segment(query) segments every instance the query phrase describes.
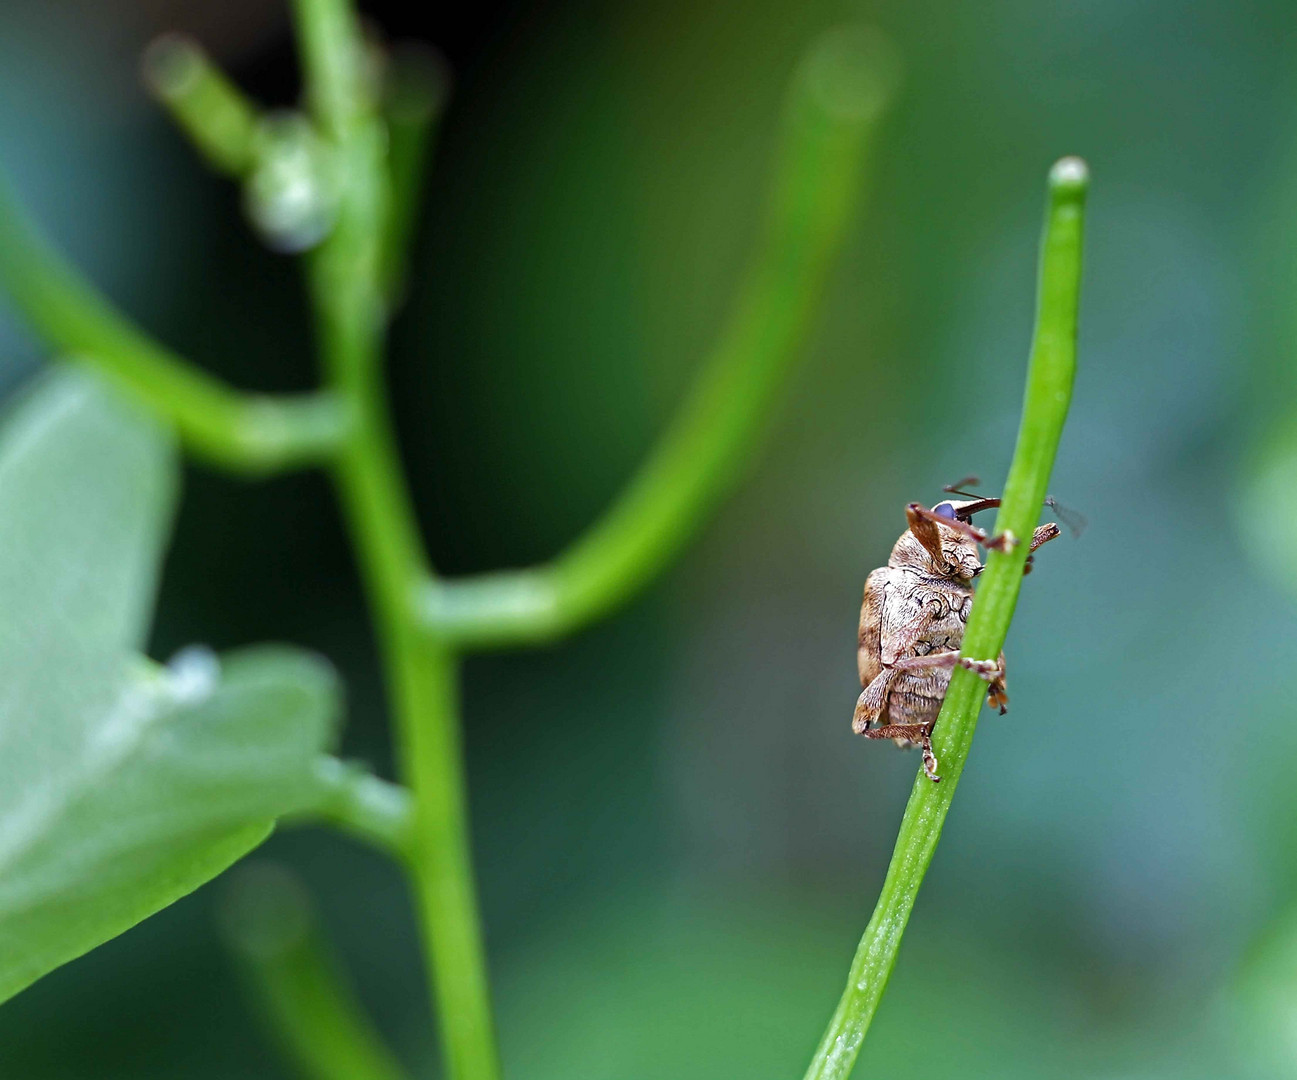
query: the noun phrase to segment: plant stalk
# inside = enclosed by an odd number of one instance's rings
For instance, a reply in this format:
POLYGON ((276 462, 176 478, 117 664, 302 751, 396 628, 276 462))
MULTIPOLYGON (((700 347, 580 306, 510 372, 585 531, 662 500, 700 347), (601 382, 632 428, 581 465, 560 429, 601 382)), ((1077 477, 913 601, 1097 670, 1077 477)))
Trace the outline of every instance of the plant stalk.
POLYGON ((247 865, 238 870, 228 891, 222 921, 227 940, 240 960, 246 982, 259 1002, 264 1023, 300 1074, 313 1080, 408 1080, 408 1075, 367 1016, 336 957, 329 948, 302 885, 291 874, 271 863, 247 865))
MULTIPOLYGON (((973 672, 956 668, 933 734, 933 744, 943 779, 936 785, 919 771, 906 808, 880 897, 856 952, 846 988, 806 1074, 806 1080, 843 1080, 850 1075, 895 963, 902 936, 932 857, 969 750, 986 687, 973 672)), ((1088 183, 1087 166, 1078 158, 1063 158, 1051 170, 1039 276, 1037 316, 1018 440, 994 530, 1029 539, 1040 513, 1070 401, 1075 368, 1084 207, 1088 183)), ((991 551, 966 628, 962 655, 979 659, 999 656, 1015 609, 1028 551, 1024 542, 1007 552, 991 551)))
POLYGON ((499 1068, 472 864, 458 712, 457 656, 427 637, 418 624, 413 600, 418 584, 431 576, 402 472, 383 385, 382 359, 386 312, 383 273, 383 240, 390 200, 384 132, 359 70, 363 40, 348 0, 296 0, 296 10, 309 98, 320 129, 334 144, 340 187, 338 217, 332 233, 310 257, 308 269, 327 383, 351 409, 354 424, 336 458, 333 473, 376 621, 394 719, 400 771, 415 801, 407 867, 414 883, 448 1075, 453 1080, 497 1080, 499 1068))
POLYGON ((292 395, 257 395, 236 391, 158 343, 120 312, 31 226, 5 182, 0 179, 0 282, 16 307, 37 333, 71 360, 98 371, 174 424, 185 445, 197 456, 240 473, 258 475, 324 462, 334 453, 346 433, 348 417, 340 402, 326 391, 292 395))

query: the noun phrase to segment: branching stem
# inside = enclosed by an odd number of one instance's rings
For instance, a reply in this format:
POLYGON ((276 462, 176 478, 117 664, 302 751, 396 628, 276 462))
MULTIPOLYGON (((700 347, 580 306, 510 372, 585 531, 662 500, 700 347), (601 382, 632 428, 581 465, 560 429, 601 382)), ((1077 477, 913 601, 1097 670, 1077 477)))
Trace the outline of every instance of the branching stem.
POLYGON ((197 43, 180 34, 167 34, 153 42, 145 54, 144 73, 150 88, 214 170, 236 178, 244 177, 254 165, 256 129, 261 120, 260 112, 211 61, 197 43))
MULTIPOLYGON (((325 390, 293 398, 244 395, 194 367, 140 331, 36 235, 0 186, 0 280, 41 335, 73 358, 98 368, 170 420, 193 452, 234 471, 263 473, 309 463, 328 466, 337 488, 380 638, 404 788, 389 784, 328 758, 320 763, 319 802, 310 812, 402 858, 414 885, 449 1080, 499 1080, 499 1068, 472 862, 458 705, 458 658, 464 649, 543 642, 587 624, 630 597, 673 557, 742 470, 810 326, 829 269, 862 194, 861 163, 898 74, 889 46, 868 32, 852 29, 827 34, 803 60, 793 86, 765 235, 717 345, 674 423, 609 513, 549 566, 446 583, 436 575, 425 553, 397 451, 382 374, 386 322, 401 286, 422 165, 443 90, 428 67, 383 114, 352 0, 293 0, 313 138, 326 148, 330 196, 327 234, 306 257, 325 390)), ((395 1077, 400 1071, 321 954, 293 946, 270 956, 257 971, 270 1010, 303 1069, 317 1076, 395 1077), (335 1051, 316 1053, 310 1033, 316 1024, 333 1028, 335 1051)), ((220 171, 253 184, 266 120, 192 43, 172 38, 153 51, 148 70, 154 89, 203 154, 220 171)))
POLYGON ((354 427, 336 459, 334 474, 379 631, 396 729, 399 766, 415 800, 408 866, 415 886, 448 1074, 454 1080, 497 1080, 499 1067, 471 855, 458 716, 456 663, 449 651, 420 632, 411 600, 417 583, 431 576, 400 465, 383 385, 382 358, 386 311, 384 247, 390 200, 384 133, 372 98, 360 75, 361 36, 348 0, 297 0, 295 5, 309 99, 319 128, 334 142, 340 186, 338 216, 332 233, 309 258, 309 274, 327 383, 353 410, 354 427))
POLYGON ((405 787, 379 778, 360 765, 350 763, 323 754, 316 765, 317 801, 301 814, 298 820, 305 822, 323 821, 400 860, 410 858, 413 846, 413 812, 411 795, 405 787))
POLYGON ((96 368, 172 422, 192 453, 238 472, 260 474, 326 461, 343 441, 350 417, 338 397, 326 391, 294 396, 249 395, 235 391, 168 350, 137 327, 45 243, 28 224, 4 183, 0 180, 0 281, 19 310, 47 341, 76 361, 96 368))
MULTIPOLYGON (((986 686, 971 670, 955 670, 932 739, 943 779, 935 785, 919 771, 906 808, 895 848, 877 904, 856 952, 845 990, 806 1074, 806 1080, 844 1080, 849 1076, 889 978, 914 902, 934 853, 953 795, 967 758, 986 686)), ((1039 276, 1037 317, 1019 434, 994 531, 1029 538, 1040 514, 1070 401, 1075 368, 1084 204, 1088 183, 1087 166, 1077 158, 1063 158, 1051 170, 1039 276)), ((975 658, 996 657, 1003 646, 1018 597, 1028 546, 1021 542, 1013 550, 990 552, 964 636, 962 655, 975 658)))

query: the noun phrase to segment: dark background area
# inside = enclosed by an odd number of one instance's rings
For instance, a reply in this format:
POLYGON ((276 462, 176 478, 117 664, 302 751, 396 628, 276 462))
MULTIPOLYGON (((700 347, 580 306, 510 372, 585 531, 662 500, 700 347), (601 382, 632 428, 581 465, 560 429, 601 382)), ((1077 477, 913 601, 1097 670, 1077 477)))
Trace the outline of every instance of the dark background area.
MULTIPOLYGON (((859 588, 903 527, 903 504, 973 471, 998 484, 1017 425, 1045 171, 1064 152, 1085 155, 1094 173, 1077 397, 1055 477, 1055 494, 1090 518, 1089 530, 1040 553, 1008 642, 1013 712, 987 717, 860 1069, 860 1076, 1274 1076, 1297 1072, 1297 964, 1247 992, 1249 946, 1283 933, 1292 896, 1293 605, 1291 461, 1268 433, 1290 423, 1293 381, 1294 14, 1287 3, 756 2, 554 3, 362 7, 390 38, 432 42, 448 57, 455 83, 428 184, 409 302, 392 330, 390 377, 409 474, 437 567, 455 574, 547 559, 596 517, 650 447, 709 346, 754 235, 784 87, 797 58, 822 29, 861 17, 892 36, 905 59, 905 89, 879 141, 872 196, 834 275, 814 339, 742 488, 665 577, 624 612, 557 648, 470 660, 463 694, 476 846, 507 1069, 518 1078, 782 1077, 800 1075, 828 1016, 881 880, 917 758, 850 736, 859 588)), ((289 390, 313 384, 311 335, 296 264, 256 243, 232 186, 208 174, 140 87, 137 56, 155 33, 180 28, 197 35, 243 87, 269 105, 291 106, 297 79, 286 9, 264 4, 12 0, 0 17, 0 159, 41 224, 114 299, 166 343, 242 387, 289 390)), ((191 467, 161 592, 153 654, 279 638, 315 647, 339 665, 349 689, 345 752, 389 769, 386 723, 367 616, 327 484, 309 473, 252 485, 191 467)), ((26 991, 0 1011, 0 1077, 285 1077, 216 934, 219 881, 26 991)), ((283 861, 304 878, 368 1006, 420 1077, 435 1073, 434 1046, 404 883, 376 856, 322 830, 282 830, 256 857, 283 861)), ((0 323, 0 375, 16 383, 43 354, 15 322, 0 323)))

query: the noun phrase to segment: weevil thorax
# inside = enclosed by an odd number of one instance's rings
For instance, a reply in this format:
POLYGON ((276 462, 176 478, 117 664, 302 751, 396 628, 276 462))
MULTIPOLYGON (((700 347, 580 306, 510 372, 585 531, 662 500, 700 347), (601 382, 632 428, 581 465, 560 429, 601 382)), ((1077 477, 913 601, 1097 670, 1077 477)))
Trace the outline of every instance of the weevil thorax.
POLYGON ((908 568, 927 576, 947 579, 966 585, 979 575, 984 567, 980 559, 977 544, 970 538, 952 529, 938 525, 942 543, 942 562, 938 562, 908 529, 903 533, 894 546, 889 561, 890 566, 908 568))

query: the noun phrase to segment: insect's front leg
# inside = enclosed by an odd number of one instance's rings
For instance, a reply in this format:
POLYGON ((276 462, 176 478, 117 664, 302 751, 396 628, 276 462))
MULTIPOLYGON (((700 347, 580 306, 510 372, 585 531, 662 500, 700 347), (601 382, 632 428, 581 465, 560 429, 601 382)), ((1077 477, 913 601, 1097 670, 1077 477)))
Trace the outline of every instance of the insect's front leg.
POLYGON ((905 510, 913 532, 916 518, 920 520, 935 523, 967 536, 987 550, 1011 551, 1019 542, 1011 530, 994 537, 968 522, 939 515, 918 503, 910 503, 905 510))
POLYGON ((1060 536, 1060 528, 1055 522, 1035 527, 1027 559, 1023 569, 1024 576, 1031 573, 1034 559, 1033 553, 1042 545, 1060 536))
POLYGON ((1033 553, 1042 545, 1057 538, 1060 534, 1060 527, 1052 522, 1035 527, 1029 549, 1033 553))

